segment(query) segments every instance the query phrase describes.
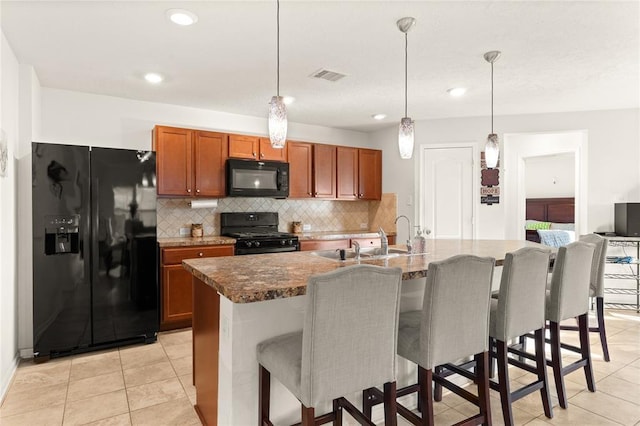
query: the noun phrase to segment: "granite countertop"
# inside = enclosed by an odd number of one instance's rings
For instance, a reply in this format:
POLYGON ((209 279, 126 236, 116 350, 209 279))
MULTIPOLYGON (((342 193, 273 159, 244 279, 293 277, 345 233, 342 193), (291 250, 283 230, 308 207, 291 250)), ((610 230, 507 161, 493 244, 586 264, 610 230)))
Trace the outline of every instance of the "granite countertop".
MULTIPOLYGON (((438 240, 428 239, 427 244, 427 254, 402 255, 383 259, 368 259, 339 261, 316 255, 311 252, 298 252, 263 254, 256 255, 193 259, 183 260, 183 267, 188 271, 234 303, 249 303, 296 296, 305 294, 308 278, 313 275, 331 271, 341 267, 359 263, 390 267, 402 267, 404 280, 425 277, 430 262, 445 259, 456 254, 470 254, 494 257, 497 265, 501 265, 506 253, 528 246, 549 248, 540 244, 522 240, 438 240)), ((405 245, 397 245, 392 247, 406 249, 405 245)))
POLYGON ((196 237, 186 237, 164 238, 159 238, 157 239, 159 247, 163 248, 170 247, 187 247, 191 246, 214 245, 231 245, 235 244, 236 240, 232 238, 222 236, 210 235, 212 236, 196 237))
MULTIPOLYGON (((378 238, 379 236, 378 231, 355 230, 353 231, 330 231, 308 232, 299 233, 295 234, 299 240, 329 240, 353 238, 378 238)), ((387 236, 395 236, 396 232, 386 232, 387 236)))

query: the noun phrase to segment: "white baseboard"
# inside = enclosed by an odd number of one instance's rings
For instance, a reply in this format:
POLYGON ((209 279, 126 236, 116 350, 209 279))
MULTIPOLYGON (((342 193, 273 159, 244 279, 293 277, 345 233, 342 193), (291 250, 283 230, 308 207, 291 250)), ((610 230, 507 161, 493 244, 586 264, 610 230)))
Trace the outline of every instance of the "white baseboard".
POLYGON ((1 372, 0 391, 0 406, 4 402, 7 392, 12 382, 16 372, 19 361, 18 353, 16 353, 9 367, 5 372, 1 372))
POLYGON ((34 355, 33 348, 27 348, 23 349, 20 349, 19 354, 21 359, 29 359, 33 358, 34 355))

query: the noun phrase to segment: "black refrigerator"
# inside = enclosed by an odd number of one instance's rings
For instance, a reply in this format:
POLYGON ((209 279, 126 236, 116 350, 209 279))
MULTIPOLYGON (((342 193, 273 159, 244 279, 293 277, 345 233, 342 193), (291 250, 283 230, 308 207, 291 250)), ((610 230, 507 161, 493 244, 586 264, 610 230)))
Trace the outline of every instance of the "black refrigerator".
POLYGON ((34 356, 37 360, 138 342, 152 342, 156 340, 159 323, 158 304, 158 253, 156 235, 156 197, 155 152, 102 148, 33 142, 32 147, 33 263, 33 322, 34 356))

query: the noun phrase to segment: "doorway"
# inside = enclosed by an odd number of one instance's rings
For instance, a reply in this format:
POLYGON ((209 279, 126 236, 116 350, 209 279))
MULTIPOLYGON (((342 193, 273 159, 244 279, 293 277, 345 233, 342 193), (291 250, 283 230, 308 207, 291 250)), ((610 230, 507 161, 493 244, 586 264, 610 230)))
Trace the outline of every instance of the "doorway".
POLYGON ((471 239, 475 237, 474 227, 475 207, 473 190, 476 186, 477 175, 473 160, 476 156, 476 147, 474 143, 460 144, 423 145, 420 152, 419 183, 419 203, 418 222, 422 227, 431 231, 430 238, 451 239, 471 239))
POLYGON ((526 182, 526 159, 550 156, 556 156, 573 155, 574 169, 573 173, 575 197, 575 231, 577 235, 586 233, 587 221, 587 158, 587 130, 577 130, 558 133, 504 134, 505 184, 505 235, 507 239, 525 239, 525 211, 527 193, 526 182))

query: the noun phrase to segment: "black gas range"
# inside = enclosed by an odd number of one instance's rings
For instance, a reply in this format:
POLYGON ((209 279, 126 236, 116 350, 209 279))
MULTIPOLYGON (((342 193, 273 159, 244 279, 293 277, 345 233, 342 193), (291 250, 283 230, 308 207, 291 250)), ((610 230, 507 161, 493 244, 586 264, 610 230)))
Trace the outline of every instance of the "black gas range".
POLYGON ((251 213, 221 213, 221 235, 228 236, 236 239, 235 254, 239 255, 284 252, 296 251, 300 250, 299 241, 295 234, 278 232, 278 212, 253 212, 251 213))

